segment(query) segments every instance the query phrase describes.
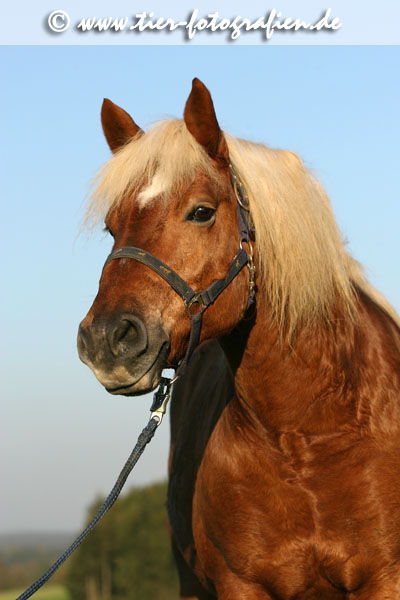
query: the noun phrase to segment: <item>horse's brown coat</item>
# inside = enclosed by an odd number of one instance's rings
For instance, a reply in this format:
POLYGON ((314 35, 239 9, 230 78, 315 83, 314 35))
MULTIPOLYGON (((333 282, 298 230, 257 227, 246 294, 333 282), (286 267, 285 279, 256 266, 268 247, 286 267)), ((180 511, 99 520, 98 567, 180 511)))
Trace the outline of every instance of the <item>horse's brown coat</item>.
POLYGON ((399 363, 400 336, 396 327, 383 312, 364 298, 360 298, 360 322, 353 328, 320 329, 312 338, 305 336, 297 342, 295 349, 280 348, 273 333, 266 338, 268 315, 258 315, 247 339, 239 368, 235 364, 236 343, 228 335, 223 341, 224 352, 204 345, 183 386, 179 384, 172 408, 172 464, 169 503, 173 529, 183 511, 179 500, 183 486, 193 484, 192 542, 186 530, 178 526, 177 544, 182 536, 181 549, 203 581, 211 578, 221 598, 400 598, 400 542, 399 363), (210 362, 221 370, 216 377, 192 388, 200 369, 206 369, 210 362), (182 478, 182 470, 187 468, 187 451, 200 445, 205 449, 197 459, 189 458, 195 472, 182 478), (230 373, 235 391, 229 399, 224 390, 209 389, 230 373), (217 423, 208 423, 214 411, 221 411, 217 423), (367 367, 373 358, 374 369, 367 367), (335 336, 335 344, 328 343, 335 336))
MULTIPOLYGON (((390 316, 360 289, 355 287, 357 312, 352 318, 339 301, 329 323, 322 319, 310 329, 298 328, 292 337, 283 336, 268 310, 268 300, 260 284, 256 304, 245 314, 248 291, 248 275, 245 269, 204 315, 203 345, 197 350, 184 377, 176 383, 171 404, 171 447, 168 504, 172 541, 181 581, 181 598, 207 600, 217 596, 220 600, 394 600, 400 597, 400 330, 390 316)), ((193 288, 202 289, 224 274, 237 249, 237 222, 235 200, 229 181, 226 150, 208 90, 196 79, 183 116, 190 131, 206 149, 219 171, 222 186, 216 191, 204 175, 197 174, 192 185, 163 208, 156 204, 141 208, 127 201, 109 213, 106 223, 115 236, 115 246, 133 245, 147 249, 176 270, 193 288), (196 226, 184 217, 199 203, 215 207, 217 217, 212 227, 196 226)), ((122 259, 106 266, 98 295, 82 326, 89 329, 94 319, 107 319, 121 311, 133 311, 147 323, 150 344, 162 326, 169 334, 169 364, 183 357, 190 328, 182 303, 168 284, 143 265, 122 259)), ((114 140, 113 123, 120 138, 121 114, 114 120, 115 108, 105 105, 103 118, 108 139, 114 140)), ((113 363, 101 366, 112 376, 113 363)))

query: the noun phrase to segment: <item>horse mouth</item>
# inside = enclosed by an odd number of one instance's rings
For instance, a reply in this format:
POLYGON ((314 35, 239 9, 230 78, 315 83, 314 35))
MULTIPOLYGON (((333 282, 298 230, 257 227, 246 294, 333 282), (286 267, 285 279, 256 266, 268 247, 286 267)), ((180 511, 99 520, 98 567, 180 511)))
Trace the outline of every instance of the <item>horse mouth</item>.
POLYGON ((138 377, 127 383, 109 386, 105 384, 106 391, 113 395, 135 396, 145 394, 153 391, 158 385, 160 381, 162 371, 166 365, 166 361, 169 351, 169 342, 164 342, 151 365, 138 377))

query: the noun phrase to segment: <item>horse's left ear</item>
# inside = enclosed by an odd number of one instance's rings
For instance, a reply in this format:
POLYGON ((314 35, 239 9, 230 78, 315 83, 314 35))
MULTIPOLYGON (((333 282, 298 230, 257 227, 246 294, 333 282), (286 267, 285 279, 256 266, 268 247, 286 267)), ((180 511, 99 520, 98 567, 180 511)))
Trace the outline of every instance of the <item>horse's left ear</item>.
POLYGON ((220 128, 217 120, 211 95, 209 91, 206 87, 199 79, 195 78, 192 83, 192 89, 185 106, 184 113, 184 121, 189 131, 202 146, 204 147, 211 158, 223 163, 224 165, 229 163, 229 155, 228 148, 223 133, 220 128))

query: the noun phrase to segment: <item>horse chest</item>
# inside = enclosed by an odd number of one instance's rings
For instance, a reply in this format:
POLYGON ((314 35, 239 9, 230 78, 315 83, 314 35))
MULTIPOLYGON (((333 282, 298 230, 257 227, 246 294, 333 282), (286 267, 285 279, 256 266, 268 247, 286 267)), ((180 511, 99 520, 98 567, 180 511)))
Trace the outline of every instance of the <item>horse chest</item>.
POLYGON ((250 444, 243 446, 237 444, 224 454, 217 452, 211 439, 199 469, 194 493, 192 521, 194 544, 197 556, 196 569, 202 580, 223 581, 252 582, 272 592, 271 597, 283 600, 294 597, 305 598, 345 598, 347 592, 362 585, 379 562, 377 555, 382 551, 374 533, 370 533, 357 508, 360 496, 355 495, 358 481, 342 481, 340 464, 331 469, 329 476, 312 477, 305 465, 299 465, 296 478, 283 460, 278 460, 276 453, 260 455, 250 444))

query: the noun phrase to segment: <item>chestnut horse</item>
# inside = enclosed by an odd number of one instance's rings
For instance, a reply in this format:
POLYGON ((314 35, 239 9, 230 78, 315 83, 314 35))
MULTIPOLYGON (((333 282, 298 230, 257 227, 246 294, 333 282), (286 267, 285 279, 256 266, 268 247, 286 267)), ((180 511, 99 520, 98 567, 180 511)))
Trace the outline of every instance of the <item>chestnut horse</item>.
MULTIPOLYGON (((204 313, 199 345, 174 387, 171 405, 171 442, 168 510, 173 548, 181 583, 181 598, 204 600, 288 600, 313 599, 392 600, 400 598, 400 333, 398 316, 365 280, 357 263, 347 253, 333 216, 327 196, 296 154, 237 139, 220 130, 209 91, 195 78, 182 119, 160 122, 144 133, 124 110, 105 99, 102 110, 102 126, 113 156, 101 172, 88 211, 88 219, 105 218, 105 226, 115 240, 113 250, 133 246, 162 262, 164 271, 175 271, 193 290, 204 290, 217 280, 225 279, 239 247, 238 189, 231 179, 233 165, 249 205, 255 236, 246 245, 248 259, 254 249, 256 300, 248 305, 250 270, 244 265, 204 313)), ((80 356, 111 394, 136 395, 150 392, 158 385, 163 368, 180 363, 188 350, 191 322, 179 293, 149 265, 125 257, 106 262, 96 299, 80 326, 78 342, 80 356)))

